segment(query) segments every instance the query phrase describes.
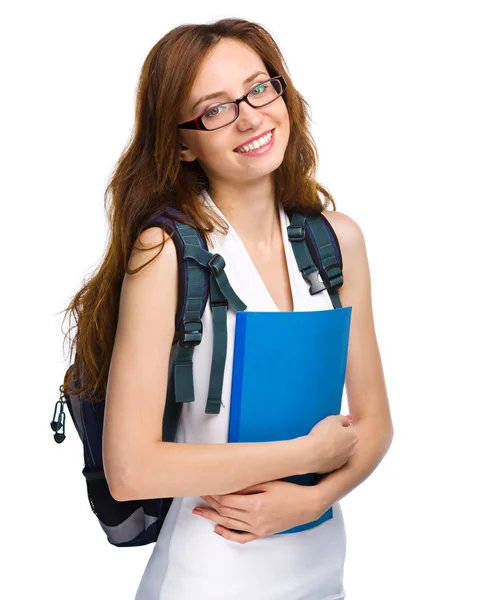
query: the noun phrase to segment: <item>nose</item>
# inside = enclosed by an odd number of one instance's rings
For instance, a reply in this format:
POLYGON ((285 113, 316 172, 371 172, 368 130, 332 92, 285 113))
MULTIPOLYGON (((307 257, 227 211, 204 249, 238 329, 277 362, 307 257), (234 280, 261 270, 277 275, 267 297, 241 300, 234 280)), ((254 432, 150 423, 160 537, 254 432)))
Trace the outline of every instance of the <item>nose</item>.
POLYGON ((260 113, 260 110, 252 107, 245 102, 241 102, 239 106, 239 115, 236 121, 237 128, 243 131, 251 128, 255 128, 259 126, 263 119, 263 117, 260 113))

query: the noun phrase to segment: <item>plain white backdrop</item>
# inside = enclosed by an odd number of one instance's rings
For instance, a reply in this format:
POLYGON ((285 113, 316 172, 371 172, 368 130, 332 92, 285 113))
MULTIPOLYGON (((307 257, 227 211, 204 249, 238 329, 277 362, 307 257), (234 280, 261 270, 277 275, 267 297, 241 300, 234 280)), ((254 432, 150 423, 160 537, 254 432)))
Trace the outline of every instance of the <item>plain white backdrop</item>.
MULTIPOLYGON (((488 416, 488 350, 487 221, 489 153, 488 22, 486 2, 418 1, 278 2, 139 2, 19 2, 2 11, 1 59, 2 273, 1 347, 2 351, 2 569, 0 596, 11 599, 58 597, 74 600, 132 600, 153 546, 119 550, 109 544, 87 501, 81 444, 68 414, 65 443, 55 444, 49 424, 68 362, 61 326, 62 311, 83 282, 99 265, 108 232, 102 194, 133 127, 136 83, 148 50, 168 31, 179 24, 235 16, 257 21, 272 32, 284 55, 294 84, 311 105, 313 134, 319 150, 319 180, 334 195, 338 210, 351 216, 364 230, 371 272, 374 315, 396 435, 388 454, 372 476, 342 500, 348 539, 344 582, 348 600, 386 600, 488 598, 487 563, 488 518, 486 425, 488 416)), ((343 415, 349 411, 344 397, 343 415)))

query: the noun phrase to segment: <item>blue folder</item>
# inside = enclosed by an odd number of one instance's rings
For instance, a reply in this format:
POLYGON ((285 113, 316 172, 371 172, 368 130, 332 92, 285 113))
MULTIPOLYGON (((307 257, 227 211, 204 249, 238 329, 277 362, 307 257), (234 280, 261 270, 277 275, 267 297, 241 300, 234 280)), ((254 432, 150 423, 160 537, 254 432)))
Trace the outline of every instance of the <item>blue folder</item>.
MULTIPOLYGON (((241 311, 236 314, 236 323, 228 442, 261 442, 287 440, 307 435, 316 423, 328 416, 340 414, 345 378, 352 306, 334 309, 303 312, 253 312, 241 311)), ((324 475, 311 473, 304 475, 295 475, 281 480, 304 485, 315 485, 324 475)), ((319 519, 279 533, 293 533, 312 528, 331 518, 333 514, 331 506, 319 519)))

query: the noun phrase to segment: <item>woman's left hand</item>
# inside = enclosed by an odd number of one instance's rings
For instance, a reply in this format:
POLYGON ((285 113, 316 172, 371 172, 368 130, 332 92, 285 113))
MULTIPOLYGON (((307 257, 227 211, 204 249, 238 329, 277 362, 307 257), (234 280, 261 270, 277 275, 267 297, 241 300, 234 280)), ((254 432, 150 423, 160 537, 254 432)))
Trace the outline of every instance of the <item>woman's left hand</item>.
POLYGON ((192 512, 198 509, 202 511, 202 516, 216 523, 220 526, 215 528, 215 533, 220 532, 224 538, 243 544, 264 537, 319 519, 318 508, 310 486, 305 486, 279 480, 275 480, 250 487, 235 493, 223 495, 201 496, 212 508, 205 506, 197 506, 192 512), (242 530, 244 533, 233 532, 232 529, 242 530))

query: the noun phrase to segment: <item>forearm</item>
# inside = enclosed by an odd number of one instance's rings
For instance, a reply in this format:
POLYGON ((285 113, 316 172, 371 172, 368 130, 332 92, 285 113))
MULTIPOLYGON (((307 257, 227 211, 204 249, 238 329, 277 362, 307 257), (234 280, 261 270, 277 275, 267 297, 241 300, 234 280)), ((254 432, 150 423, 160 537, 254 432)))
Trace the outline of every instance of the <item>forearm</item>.
POLYGON ((309 436, 305 436, 289 440, 270 442, 242 443, 222 443, 200 444, 159 442, 150 449, 118 492, 120 500, 211 495, 225 495, 264 482, 294 475, 308 473, 311 456, 309 436))
POLYGON ((324 475, 319 483, 312 487, 313 500, 320 516, 336 502, 340 500, 370 476, 382 460, 389 448, 392 440, 393 434, 390 424, 386 424, 384 419, 364 418, 353 424, 357 430, 359 437, 353 456, 339 469, 324 475))

